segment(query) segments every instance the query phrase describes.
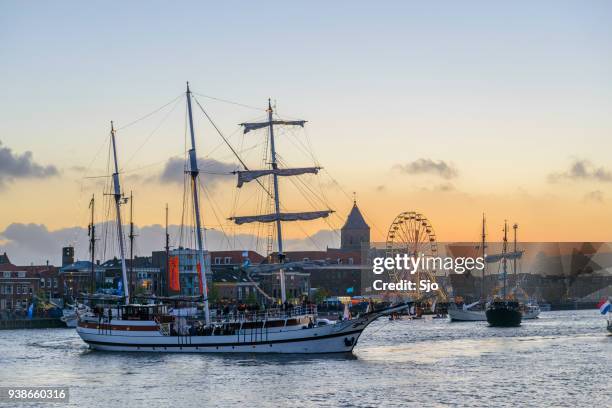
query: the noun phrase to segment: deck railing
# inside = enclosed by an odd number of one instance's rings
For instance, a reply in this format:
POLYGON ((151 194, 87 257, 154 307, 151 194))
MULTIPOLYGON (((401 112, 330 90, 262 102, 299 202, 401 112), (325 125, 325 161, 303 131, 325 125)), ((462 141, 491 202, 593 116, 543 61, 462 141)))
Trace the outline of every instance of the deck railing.
POLYGON ((313 305, 308 305, 306 306, 295 306, 287 308, 276 308, 257 311, 231 311, 228 313, 223 313, 219 314, 215 312, 213 316, 213 323, 220 323, 232 321, 243 321, 247 322, 256 321, 261 321, 273 319, 287 319, 302 316, 313 315, 317 315, 317 307, 313 305))

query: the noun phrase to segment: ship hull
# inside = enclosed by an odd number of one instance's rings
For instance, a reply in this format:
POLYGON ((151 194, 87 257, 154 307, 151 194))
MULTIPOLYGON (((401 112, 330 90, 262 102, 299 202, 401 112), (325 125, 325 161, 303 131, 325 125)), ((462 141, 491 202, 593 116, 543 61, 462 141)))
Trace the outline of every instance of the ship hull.
POLYGON ((352 351, 365 328, 372 322, 386 313, 370 313, 361 317, 319 327, 308 328, 304 326, 281 328, 266 330, 242 330, 235 334, 229 335, 165 335, 155 321, 133 321, 115 320, 103 324, 89 321, 80 321, 76 331, 82 339, 93 350, 141 352, 186 353, 289 353, 304 354, 327 353, 347 353, 352 351))
POLYGON ((81 334, 82 339, 89 345, 91 349, 107 351, 148 352, 181 353, 291 353, 300 354, 323 353, 348 353, 352 351, 363 330, 358 330, 317 336, 312 333, 313 337, 287 338, 281 338, 281 336, 265 341, 237 341, 235 336, 193 336, 188 339, 184 338, 180 340, 171 337, 151 338, 141 338, 114 336, 104 336, 81 334), (205 337, 217 337, 211 339, 205 337))
POLYGON ((487 321, 490 326, 499 327, 513 327, 520 326, 522 318, 520 311, 515 308, 511 307, 498 306, 496 307, 490 308, 486 311, 486 315, 487 321))
MULTIPOLYGON (((487 321, 486 312, 480 311, 449 310, 448 314, 451 321, 463 322, 472 321, 487 321)), ((529 311, 522 314, 522 320, 527 320, 536 319, 539 317, 540 311, 529 311)))
POLYGON ((465 322, 468 321, 487 321, 486 316, 484 311, 475 311, 456 309, 449 309, 448 314, 452 322, 453 321, 461 321, 465 322))

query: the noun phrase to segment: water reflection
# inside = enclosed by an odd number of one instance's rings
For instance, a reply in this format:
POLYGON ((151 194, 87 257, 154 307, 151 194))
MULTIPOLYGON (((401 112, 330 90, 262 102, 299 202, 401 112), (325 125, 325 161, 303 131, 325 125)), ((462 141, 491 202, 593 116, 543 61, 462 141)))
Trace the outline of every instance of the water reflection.
POLYGON ((451 405, 478 406, 585 406, 584 395, 588 395, 591 406, 611 406, 607 382, 584 379, 612 377, 612 336, 606 335, 605 322, 595 311, 543 313, 540 320, 526 322, 519 328, 504 329, 490 328, 483 322, 456 324, 440 320, 404 321, 378 321, 366 329, 353 354, 309 355, 124 353, 91 351, 73 331, 60 329, 7 331, 0 332, 0 383, 16 385, 71 386, 71 406, 105 407, 112 406, 148 407, 178 405, 185 407, 249 405, 260 406, 438 406, 451 405))

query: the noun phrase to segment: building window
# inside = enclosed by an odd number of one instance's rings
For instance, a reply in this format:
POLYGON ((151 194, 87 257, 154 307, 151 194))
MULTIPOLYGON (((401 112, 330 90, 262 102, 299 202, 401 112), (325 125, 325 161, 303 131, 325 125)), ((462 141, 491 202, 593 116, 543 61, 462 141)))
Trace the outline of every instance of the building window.
POLYGON ((19 285, 17 285, 16 290, 16 294, 21 294, 21 286, 19 285))
POLYGON ((349 265, 353 265, 354 263, 354 259, 352 258, 348 258, 348 263, 349 265))
POLYGON ((337 261, 338 264, 342 264, 343 263, 341 258, 338 258, 337 261))
POLYGON ((214 260, 214 264, 218 265, 221 264, 221 257, 215 257, 214 260))
POLYGON ((3 274, 3 278, 11 278, 11 272, 9 271, 4 271, 3 274))
POLYGON ((18 273, 18 277, 21 278, 25 278, 26 276, 26 272, 24 271, 19 271, 18 273))
POLYGON ((57 278, 53 278, 54 288, 58 288, 58 282, 57 278))
POLYGON ((308 257, 304 257, 303 260, 305 262, 309 261, 309 258, 308 257))
POLYGON ((226 264, 230 264, 231 262, 231 257, 225 257, 224 259, 224 263, 226 264))

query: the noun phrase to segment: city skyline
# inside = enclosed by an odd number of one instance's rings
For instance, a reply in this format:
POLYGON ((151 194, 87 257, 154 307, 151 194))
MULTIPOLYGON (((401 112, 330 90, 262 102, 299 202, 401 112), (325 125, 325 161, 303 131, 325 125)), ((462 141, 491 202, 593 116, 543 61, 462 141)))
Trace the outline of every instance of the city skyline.
MULTIPOLYGON (((180 96, 188 79, 201 102, 236 147, 243 143, 237 124, 261 115, 270 96, 281 116, 308 119, 307 130, 296 136, 311 143, 317 161, 325 168, 321 185, 337 215, 308 227, 286 226, 286 237, 307 248, 314 245, 306 235, 319 234, 321 245, 327 245, 351 207, 353 191, 372 229, 372 241, 381 241, 397 213, 413 210, 424 213, 434 225, 440 241, 478 241, 482 213, 488 214, 490 239, 499 241, 503 219, 520 223, 520 238, 525 241, 611 241, 612 215, 608 209, 612 190, 612 164, 609 160, 612 98, 612 51, 609 21, 612 5, 596 1, 588 8, 567 2, 543 2, 519 8, 481 2, 460 5, 446 2, 435 5, 389 3, 385 6, 325 4, 325 13, 318 7, 272 4, 261 7, 242 5, 240 13, 218 5, 186 4, 182 10, 158 3, 122 5, 121 11, 67 2, 59 4, 3 5, 0 55, 4 96, 0 101, 0 252, 34 240, 46 230, 52 238, 68 236, 73 228, 87 228, 89 199, 93 193, 103 202, 100 179, 88 179, 106 174, 106 154, 110 119, 117 123, 124 192, 135 194, 136 224, 142 227, 163 224, 165 203, 170 204, 170 224, 180 224, 182 192, 180 156, 184 153, 184 103, 179 99, 155 116, 125 128, 133 121, 180 96), (257 110, 219 102, 204 94, 261 108, 257 110)), ((232 207, 236 178, 202 174, 210 192, 204 200, 204 225, 234 235, 254 232, 231 227, 225 219, 233 213, 217 210, 232 207)), ((200 113, 195 122, 199 156, 215 170, 227 173, 237 168, 235 159, 200 113)), ((280 140, 288 161, 296 165, 312 165, 309 156, 292 152, 290 141, 280 140)), ((310 210, 287 190, 287 205, 299 210, 310 210)), ((246 152, 252 163, 258 155, 246 152)))

